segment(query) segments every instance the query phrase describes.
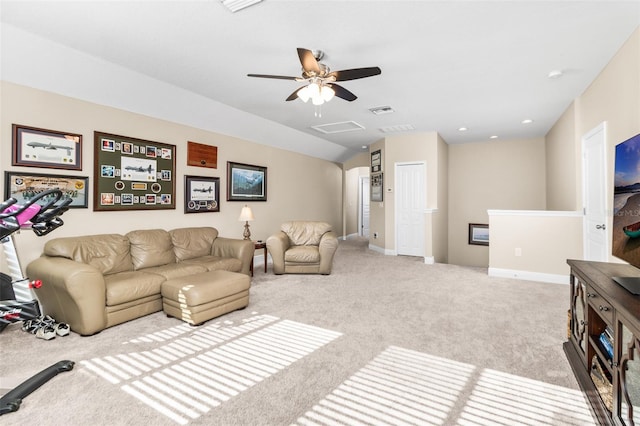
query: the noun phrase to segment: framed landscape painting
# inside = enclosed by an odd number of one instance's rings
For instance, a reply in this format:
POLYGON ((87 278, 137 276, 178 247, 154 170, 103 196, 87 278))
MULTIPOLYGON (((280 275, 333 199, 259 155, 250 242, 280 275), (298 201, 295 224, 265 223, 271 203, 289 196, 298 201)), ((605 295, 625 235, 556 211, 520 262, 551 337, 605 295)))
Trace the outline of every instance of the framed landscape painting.
POLYGON ((253 165, 231 162, 227 162, 227 201, 267 201, 267 168, 253 165))
POLYGON ((468 243, 472 245, 489 245, 489 228, 488 224, 479 224, 469 223, 469 239, 468 243))

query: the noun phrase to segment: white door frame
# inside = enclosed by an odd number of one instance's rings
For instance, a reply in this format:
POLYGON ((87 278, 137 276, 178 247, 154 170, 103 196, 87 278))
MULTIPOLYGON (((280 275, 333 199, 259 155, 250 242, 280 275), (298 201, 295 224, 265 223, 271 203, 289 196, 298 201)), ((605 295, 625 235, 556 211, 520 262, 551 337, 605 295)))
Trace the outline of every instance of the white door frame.
MULTIPOLYGON (((423 192, 422 208, 423 214, 422 227, 423 227, 422 231, 423 239, 426 231, 425 226, 424 214, 426 213, 427 199, 427 195, 426 178, 427 174, 426 165, 426 161, 411 161, 407 162, 398 162, 394 164, 394 178, 395 184, 394 193, 395 191, 394 200, 394 222, 395 238, 394 254, 398 256, 398 233, 399 223, 397 211, 398 203, 398 193, 399 195, 398 186, 398 167, 410 165, 416 165, 421 166, 424 178, 421 183, 423 192)), ((426 245, 423 240, 423 253, 420 255, 424 257, 424 252, 426 245)))
POLYGON ((365 199, 363 195, 363 190, 365 183, 365 179, 368 186, 370 183, 370 176, 359 176, 358 197, 358 213, 357 228, 358 226, 357 235, 359 236, 363 236, 363 223, 362 219, 363 215, 363 206, 365 199))
POLYGON ((582 157, 582 188, 583 192, 582 196, 583 216, 583 258, 586 260, 603 261, 607 261, 611 250, 609 242, 610 238, 610 232, 609 218, 606 213, 609 209, 607 208, 609 200, 607 198, 607 191, 609 179, 607 167, 607 127, 606 122, 603 122, 582 136, 581 141, 582 157), (589 232, 597 232, 591 228, 587 220, 587 198, 590 190, 588 182, 587 170, 585 154, 585 146, 587 141, 599 133, 603 134, 599 141, 601 150, 602 172, 601 181, 604 182, 604 204, 603 208, 605 217, 602 224, 605 225, 604 234, 605 232, 604 243, 604 259, 589 259, 588 252, 589 254, 588 246, 590 239, 588 236, 589 232))

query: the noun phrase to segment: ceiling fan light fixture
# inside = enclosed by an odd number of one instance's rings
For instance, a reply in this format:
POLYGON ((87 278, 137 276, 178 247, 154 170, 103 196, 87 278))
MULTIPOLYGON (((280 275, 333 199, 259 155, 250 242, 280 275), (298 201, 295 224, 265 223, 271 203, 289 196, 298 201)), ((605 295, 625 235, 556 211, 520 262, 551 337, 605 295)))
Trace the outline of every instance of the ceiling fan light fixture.
POLYGON ((299 99, 306 103, 310 98, 310 92, 308 88, 308 86, 306 86, 297 91, 297 95, 299 99))
POLYGON ((320 94, 322 98, 325 102, 329 102, 335 95, 335 92, 331 87, 323 85, 320 90, 320 94))

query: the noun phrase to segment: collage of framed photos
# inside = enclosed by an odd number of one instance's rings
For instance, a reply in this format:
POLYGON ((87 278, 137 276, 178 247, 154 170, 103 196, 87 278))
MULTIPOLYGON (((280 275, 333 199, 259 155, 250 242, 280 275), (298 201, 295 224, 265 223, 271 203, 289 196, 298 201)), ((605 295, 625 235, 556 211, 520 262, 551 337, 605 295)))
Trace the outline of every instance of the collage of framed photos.
MULTIPOLYGON (((176 209, 176 146, 169 144, 95 131, 94 138, 93 211, 151 210, 176 209)), ((13 124, 12 155, 12 165, 75 171, 82 171, 82 135, 72 133, 13 124)), ((41 192, 51 189, 59 189, 72 200, 70 208, 88 208, 89 177, 85 176, 5 171, 5 199, 12 197, 24 203, 41 192)), ((267 201, 267 167, 227 161, 227 201, 267 201)), ((198 176, 185 175, 184 213, 220 212, 220 177, 198 176)), ((217 147, 188 141, 187 150, 187 166, 217 168, 217 147)))
POLYGON ((94 132, 94 211, 166 209, 175 209, 175 158, 176 146, 172 145, 100 132, 94 132))

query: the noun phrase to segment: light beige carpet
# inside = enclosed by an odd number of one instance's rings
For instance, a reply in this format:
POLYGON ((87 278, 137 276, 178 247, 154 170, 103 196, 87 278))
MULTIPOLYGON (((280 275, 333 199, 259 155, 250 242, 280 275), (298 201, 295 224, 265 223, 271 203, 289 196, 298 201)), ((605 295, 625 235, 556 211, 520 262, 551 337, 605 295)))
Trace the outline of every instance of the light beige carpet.
POLYGON ((68 336, 45 342, 21 331, 16 323, 0 334, 0 389, 8 389, 55 362, 66 358, 77 362, 73 372, 62 373, 25 399, 17 412, 0 417, 0 422, 16 425, 179 425, 327 425, 331 424, 450 425, 539 425, 592 424, 592 419, 562 350, 567 328, 569 286, 488 277, 486 269, 439 264, 426 266, 420 258, 386 256, 367 250, 367 241, 355 239, 340 242, 331 276, 265 274, 259 265, 252 283, 250 307, 213 320, 200 327, 191 327, 159 313, 108 329, 92 337, 68 336))

